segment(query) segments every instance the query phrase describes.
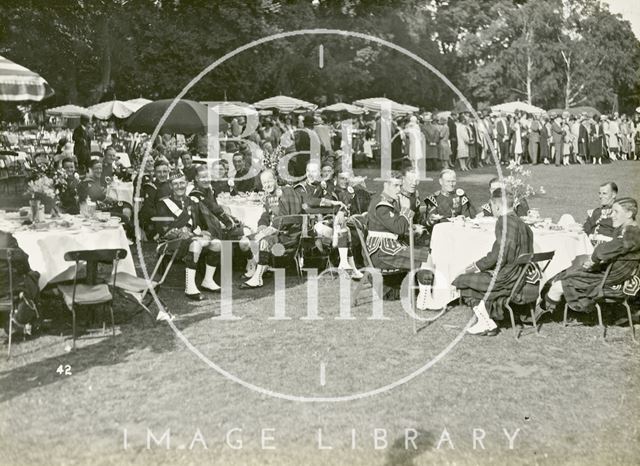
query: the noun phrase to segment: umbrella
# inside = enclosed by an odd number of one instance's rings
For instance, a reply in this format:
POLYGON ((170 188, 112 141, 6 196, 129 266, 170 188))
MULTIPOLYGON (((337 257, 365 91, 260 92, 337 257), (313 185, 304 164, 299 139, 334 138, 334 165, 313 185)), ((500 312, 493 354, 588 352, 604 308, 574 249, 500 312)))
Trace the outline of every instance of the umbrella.
POLYGON ((378 98, 371 98, 358 100, 353 102, 357 106, 363 107, 368 110, 376 112, 380 112, 384 108, 390 108, 392 113, 403 114, 418 112, 419 108, 398 103, 390 99, 383 97, 378 98))
POLYGON ((140 98, 131 99, 124 102, 127 104, 128 108, 129 106, 134 112, 136 111, 143 106, 147 104, 152 102, 151 100, 140 97, 140 98))
POLYGON ((297 109, 314 110, 318 107, 316 105, 306 101, 286 96, 281 95, 265 99, 264 99, 253 104, 254 107, 258 109, 276 109, 282 112, 291 112, 297 109))
POLYGON ((357 106, 345 103, 337 103, 317 110, 321 113, 345 113, 351 115, 360 115, 364 113, 365 109, 357 106))
POLYGON ((136 111, 137 109, 123 101, 113 100, 114 101, 103 102, 89 107, 88 109, 93 115, 95 117, 102 120, 106 120, 112 117, 120 119, 126 118, 136 111))
MULTIPOLYGON (((213 118, 214 114, 203 104, 190 100, 178 100, 175 106, 169 114, 159 132, 168 133, 193 134, 194 133, 206 133, 208 129, 208 121, 209 117, 213 118)), ((149 134, 153 133, 161 119, 169 107, 174 101, 174 99, 164 99, 146 104, 130 116, 126 123, 126 129, 130 131, 141 132, 149 134)), ((226 131, 228 125, 222 120, 218 121, 220 131, 226 131)))
POLYGON ((257 116, 258 112, 254 107, 248 104, 241 102, 233 103, 235 102, 222 102, 217 105, 210 107, 211 109, 216 111, 220 116, 227 117, 237 117, 253 115, 257 116))
POLYGON ((525 102, 516 101, 512 101, 497 105, 492 106, 491 110, 495 112, 502 111, 506 113, 514 113, 518 111, 537 115, 545 113, 545 110, 539 107, 529 104, 525 102))
POLYGON ((22 66, 0 56, 0 100, 5 101, 23 101, 27 100, 40 101, 47 97, 51 96, 54 92, 44 78, 22 66))
POLYGON ((84 115, 90 117, 92 114, 92 112, 86 108, 75 105, 69 104, 45 110, 48 115, 64 117, 78 117, 84 115))

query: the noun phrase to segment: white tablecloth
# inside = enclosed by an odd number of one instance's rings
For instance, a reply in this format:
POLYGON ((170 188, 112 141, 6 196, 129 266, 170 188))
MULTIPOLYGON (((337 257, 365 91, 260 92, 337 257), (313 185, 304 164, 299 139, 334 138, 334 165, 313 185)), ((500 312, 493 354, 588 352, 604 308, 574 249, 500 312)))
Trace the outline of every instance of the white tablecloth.
POLYGON ((134 188, 132 182, 113 182, 107 186, 106 197, 118 201, 122 201, 127 202, 133 206, 133 196, 134 188))
POLYGON ((257 231, 258 222, 263 211, 263 207, 262 204, 246 201, 248 202, 225 201, 219 201, 220 205, 226 210, 228 210, 230 214, 239 220, 253 231, 257 231))
MULTIPOLYGON (((495 223, 484 225, 480 228, 474 228, 469 225, 461 225, 448 222, 437 224, 434 228, 431 240, 432 258, 435 268, 434 287, 434 297, 440 307, 459 296, 456 290, 450 283, 473 262, 483 257, 490 251, 495 239, 495 223)), ((593 247, 587 236, 583 233, 575 233, 564 231, 556 231, 533 228, 534 236, 534 252, 541 252, 555 251, 555 255, 546 270, 543 279, 543 283, 571 265, 574 258, 579 255, 593 253, 593 247)))
POLYGON ((119 262, 118 270, 136 275, 135 268, 127 237, 122 227, 92 226, 79 225, 68 229, 60 228, 54 228, 47 230, 31 230, 19 229, 19 222, 3 223, 0 228, 13 234, 20 248, 28 254, 31 268, 40 273, 39 286, 43 289, 49 282, 68 280, 73 278, 75 271, 75 264, 64 260, 64 253, 75 250, 89 250, 122 248, 128 252, 127 257, 119 262))

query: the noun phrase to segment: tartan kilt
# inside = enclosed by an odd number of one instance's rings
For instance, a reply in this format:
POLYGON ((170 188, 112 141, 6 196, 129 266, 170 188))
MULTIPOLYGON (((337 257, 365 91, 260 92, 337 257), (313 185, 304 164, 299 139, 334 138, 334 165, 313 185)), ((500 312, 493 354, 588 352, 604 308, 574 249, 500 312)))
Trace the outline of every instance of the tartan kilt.
MULTIPOLYGON (((380 248, 371 255, 371 260, 374 266, 375 267, 383 270, 400 269, 411 270, 410 251, 408 246, 405 246, 395 254, 384 253, 380 248)), ((429 256, 428 249, 415 247, 414 250, 414 269, 418 269, 423 262, 427 262, 429 256)))
MULTIPOLYGON (((488 294, 488 292, 492 279, 492 273, 488 272, 483 272, 465 273, 458 276, 452 283, 459 291, 462 298, 466 298, 470 300, 475 304, 483 299, 491 317, 500 320, 504 317, 503 313, 502 304, 510 295, 512 289, 517 279, 517 273, 504 276, 502 270, 488 294)), ((535 297, 529 301, 535 301, 538 293, 538 286, 525 284, 521 291, 514 299, 515 303, 522 302, 527 298, 535 297)))

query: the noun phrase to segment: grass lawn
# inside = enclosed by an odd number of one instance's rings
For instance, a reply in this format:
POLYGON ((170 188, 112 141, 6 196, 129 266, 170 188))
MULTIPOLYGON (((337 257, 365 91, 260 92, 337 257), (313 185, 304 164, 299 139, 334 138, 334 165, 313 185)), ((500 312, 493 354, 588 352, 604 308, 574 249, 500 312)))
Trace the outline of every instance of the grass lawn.
MULTIPOLYGON (((301 320, 307 313, 307 285, 288 275, 284 310, 289 320, 274 320, 273 280, 268 277, 264 290, 234 291, 233 312, 240 320, 222 321, 213 317, 221 312, 218 295, 196 304, 183 300, 182 275, 175 273, 159 293, 178 318, 173 323, 179 335, 164 322, 154 326, 130 305, 116 303, 118 330, 116 338, 85 334, 74 353, 65 352, 70 330, 62 323, 51 327, 45 334, 15 344, 13 359, 0 361, 0 464, 222 464, 382 464, 386 465, 457 464, 557 464, 630 465, 640 463, 640 345, 632 344, 628 328, 611 324, 604 343, 596 326, 575 324, 566 328, 556 321, 545 323, 538 336, 528 327, 517 343, 507 327, 495 338, 465 337, 429 369, 401 385, 377 395, 348 401, 311 403, 274 398, 223 377, 221 370, 263 389, 294 396, 333 397, 366 392, 392 383, 420 369, 456 339, 473 314, 469 308, 460 305, 414 335, 411 320, 397 301, 384 301, 385 320, 372 320, 370 303, 351 309, 353 320, 337 320, 340 280, 320 280, 319 320, 301 320), (149 432, 158 439, 169 429, 161 444, 147 446, 149 432), (71 375, 58 374, 59 365, 69 366, 71 375), (220 372, 206 365, 204 357, 216 364, 220 372), (185 339, 198 350, 200 357, 188 349, 185 339)), ((582 222, 587 209, 597 207, 597 186, 605 180, 617 181, 622 195, 639 196, 640 162, 620 162, 607 166, 532 167, 531 185, 545 187, 546 195, 531 199, 530 204, 555 220, 566 211, 582 222)), ((487 185, 496 169, 486 168, 459 175, 459 184, 479 207, 487 198, 487 185)), ((438 189, 435 181, 420 184, 422 195, 438 189)), ((614 308, 608 317, 612 323, 619 316, 614 308)))

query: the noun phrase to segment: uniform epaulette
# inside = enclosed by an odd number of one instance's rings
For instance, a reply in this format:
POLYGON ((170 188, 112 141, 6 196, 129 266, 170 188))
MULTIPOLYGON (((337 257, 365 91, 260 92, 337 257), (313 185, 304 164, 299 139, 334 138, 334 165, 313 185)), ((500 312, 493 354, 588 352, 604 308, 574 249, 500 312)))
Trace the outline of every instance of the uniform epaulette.
POLYGON ((486 203, 481 206, 481 210, 482 210, 491 214, 492 210, 491 209, 490 203, 486 203))
POLYGON ((193 201, 191 202, 198 203, 200 202, 200 200, 197 196, 193 196, 193 191, 189 196, 189 198, 193 201))
POLYGON ((590 209, 588 211, 587 209, 587 214, 590 218, 594 212, 594 209, 590 209))
POLYGON ((465 204, 469 203, 469 201, 467 197, 465 196, 467 195, 463 195, 462 197, 461 195, 461 205, 467 205, 465 204))
POLYGON ((435 194, 433 195, 428 196, 425 198, 425 202, 429 202, 430 203, 434 206, 437 206, 438 204, 436 198, 437 194, 435 194))

